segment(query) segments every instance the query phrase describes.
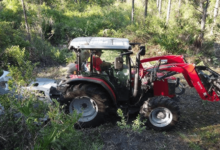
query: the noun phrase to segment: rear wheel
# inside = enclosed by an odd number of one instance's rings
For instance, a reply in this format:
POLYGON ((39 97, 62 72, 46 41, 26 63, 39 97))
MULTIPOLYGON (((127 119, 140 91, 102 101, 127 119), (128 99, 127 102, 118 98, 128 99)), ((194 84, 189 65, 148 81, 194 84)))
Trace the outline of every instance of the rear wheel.
POLYGON ((179 119, 180 111, 179 113, 179 108, 175 101, 173 99, 166 97, 155 97, 147 101, 146 100, 140 110, 140 113, 142 117, 147 119, 147 126, 155 130, 160 131, 166 131, 171 129, 174 128, 177 123, 179 119))
POLYGON ((84 84, 80 84, 71 86, 67 91, 67 96, 69 100, 67 103, 67 109, 71 114, 75 110, 78 114, 82 114, 81 118, 78 121, 80 126, 83 127, 94 127, 99 125, 103 123, 104 121, 107 110, 109 100, 107 95, 105 91, 103 90, 98 86, 94 84, 90 84, 86 83, 84 84))

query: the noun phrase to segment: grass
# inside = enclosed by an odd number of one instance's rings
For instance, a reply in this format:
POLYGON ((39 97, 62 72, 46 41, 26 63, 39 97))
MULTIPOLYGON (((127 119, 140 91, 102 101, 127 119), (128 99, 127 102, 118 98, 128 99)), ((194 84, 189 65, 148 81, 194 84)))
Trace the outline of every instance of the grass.
POLYGON ((219 141, 220 139, 220 126, 219 124, 217 125, 212 125, 204 127, 197 128, 190 130, 186 133, 185 134, 181 133, 179 133, 180 137, 186 142, 190 144, 189 145, 192 149, 197 150, 207 149, 218 150, 220 147, 219 141))
POLYGON ((36 68, 36 71, 35 69, 37 76, 37 77, 42 78, 48 78, 59 79, 64 76, 65 76, 68 68, 66 67, 58 67, 54 66, 52 67, 36 68))

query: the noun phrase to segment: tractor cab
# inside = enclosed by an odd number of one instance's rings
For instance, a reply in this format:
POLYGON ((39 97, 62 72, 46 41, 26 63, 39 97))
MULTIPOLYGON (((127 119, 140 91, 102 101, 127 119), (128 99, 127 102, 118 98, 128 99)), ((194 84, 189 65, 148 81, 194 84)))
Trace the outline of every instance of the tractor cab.
POLYGON ((128 101, 132 94, 131 90, 133 90, 131 84, 134 84, 132 80, 133 76, 131 73, 131 68, 135 66, 131 62, 130 55, 134 53, 131 50, 131 46, 129 43, 128 39, 120 38, 109 38, 87 37, 77 38, 71 41, 69 48, 74 50, 77 54, 77 71, 75 71, 75 75, 72 75, 71 78, 78 78, 78 76, 85 77, 89 79, 95 79, 93 80, 101 79, 109 85, 113 90, 116 96, 118 101, 128 101))

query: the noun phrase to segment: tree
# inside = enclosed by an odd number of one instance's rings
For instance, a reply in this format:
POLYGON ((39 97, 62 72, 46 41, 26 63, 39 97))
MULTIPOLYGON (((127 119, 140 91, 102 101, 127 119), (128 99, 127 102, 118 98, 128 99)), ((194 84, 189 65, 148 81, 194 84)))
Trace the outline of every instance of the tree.
POLYGON ((200 7, 202 11, 201 22, 201 30, 200 37, 203 42, 203 40, 205 28, 206 19, 207 15, 207 11, 210 1, 208 0, 201 0, 200 3, 200 7))
MULTIPOLYGON (((27 20, 26 9, 25 7, 24 0, 21 0, 23 9, 24 16, 25 20, 25 24, 27 33, 27 37, 30 44, 31 44, 31 37, 28 24, 27 20)), ((30 47, 29 48, 30 55, 32 58, 33 53, 32 55, 32 51, 30 47)))
POLYGON ((178 15, 180 15, 180 10, 181 4, 181 0, 179 0, 178 9, 178 15))
POLYGON ((207 14, 207 10, 210 2, 209 0, 200 0, 200 3, 199 3, 201 11, 200 10, 201 14, 201 31, 198 37, 194 43, 194 45, 198 45, 196 46, 197 48, 196 53, 197 55, 199 51, 201 51, 204 38, 205 26, 207 14))
POLYGON ((147 16, 147 10, 148 4, 148 0, 145 0, 145 19, 147 16))
POLYGON ((132 7, 131 18, 131 22, 134 23, 134 0, 132 0, 132 7))
POLYGON ((158 12, 159 10, 159 16, 161 16, 161 12, 162 4, 162 0, 159 0, 159 7, 158 12))
POLYGON ((166 22, 166 26, 168 24, 170 15, 171 5, 171 0, 169 0, 168 3, 167 15, 166 22))
POLYGON ((216 23, 216 19, 218 14, 219 0, 216 0, 216 3, 214 9, 213 23, 211 30, 211 34, 213 34, 213 29, 216 23))

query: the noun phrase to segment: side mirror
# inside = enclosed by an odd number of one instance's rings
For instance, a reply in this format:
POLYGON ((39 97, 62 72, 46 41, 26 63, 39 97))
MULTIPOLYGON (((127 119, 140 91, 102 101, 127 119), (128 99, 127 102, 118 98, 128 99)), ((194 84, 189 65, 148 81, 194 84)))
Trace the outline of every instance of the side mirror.
POLYGON ((116 57, 115 60, 114 64, 114 68, 118 70, 122 70, 123 68, 123 59, 120 55, 119 57, 116 57))
POLYGON ((139 54, 142 56, 144 56, 146 52, 145 47, 146 46, 140 46, 140 49, 139 54))

